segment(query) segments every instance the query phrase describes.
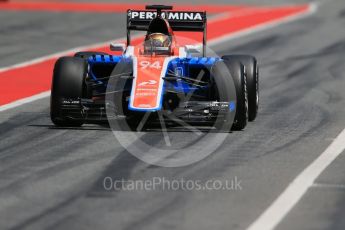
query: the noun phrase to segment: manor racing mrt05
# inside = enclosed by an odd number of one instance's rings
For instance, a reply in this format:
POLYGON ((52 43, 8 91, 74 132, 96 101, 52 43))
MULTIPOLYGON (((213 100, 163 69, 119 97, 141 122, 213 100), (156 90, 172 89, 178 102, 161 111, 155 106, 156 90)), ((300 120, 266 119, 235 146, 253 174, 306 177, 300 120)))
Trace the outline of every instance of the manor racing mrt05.
POLYGON ((157 122, 165 122, 177 125, 194 124, 211 126, 225 132, 244 129, 248 121, 255 120, 258 110, 259 97, 258 90, 258 80, 259 76, 256 58, 248 55, 228 55, 221 57, 207 56, 206 36, 207 22, 206 12, 180 12, 172 11, 172 6, 156 5, 146 6, 146 11, 127 10, 127 44, 110 44, 111 50, 120 54, 114 55, 105 53, 86 51, 77 53, 72 57, 62 57, 56 61, 53 76, 51 99, 51 119, 56 126, 80 126, 86 123, 91 123, 113 119, 125 121, 128 126, 135 130, 141 129, 157 122), (201 46, 195 43, 180 45, 174 33, 180 31, 201 32, 203 37, 201 46), (131 39, 131 31, 146 31, 143 43, 133 45, 131 39), (145 125, 139 124, 144 120, 145 125))

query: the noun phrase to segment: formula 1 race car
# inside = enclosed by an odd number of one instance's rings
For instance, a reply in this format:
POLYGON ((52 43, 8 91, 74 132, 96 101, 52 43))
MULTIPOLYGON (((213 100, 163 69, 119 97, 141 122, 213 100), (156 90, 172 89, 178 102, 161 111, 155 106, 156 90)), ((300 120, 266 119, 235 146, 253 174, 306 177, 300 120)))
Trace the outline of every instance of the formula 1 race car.
POLYGON ((246 55, 228 55, 221 57, 206 57, 207 52, 206 41, 206 27, 207 21, 206 12, 182 12, 172 11, 172 6, 156 5, 149 5, 143 11, 127 10, 127 44, 110 44, 110 50, 121 53, 117 55, 110 55, 106 53, 92 52, 78 52, 72 57, 62 57, 58 59, 55 65, 53 76, 51 96, 51 120, 56 126, 69 127, 81 126, 85 123, 90 123, 112 119, 125 120, 129 126, 136 130, 140 122, 144 119, 147 124, 164 121, 182 125, 205 124, 213 126, 222 131, 241 130, 245 128, 248 121, 252 121, 257 117, 259 99, 258 88, 258 80, 259 76, 257 62, 254 57, 246 55), (203 32, 203 45, 189 44, 179 45, 175 35, 175 31, 203 32), (131 34, 133 30, 147 32, 144 41, 138 45, 131 45, 131 34))

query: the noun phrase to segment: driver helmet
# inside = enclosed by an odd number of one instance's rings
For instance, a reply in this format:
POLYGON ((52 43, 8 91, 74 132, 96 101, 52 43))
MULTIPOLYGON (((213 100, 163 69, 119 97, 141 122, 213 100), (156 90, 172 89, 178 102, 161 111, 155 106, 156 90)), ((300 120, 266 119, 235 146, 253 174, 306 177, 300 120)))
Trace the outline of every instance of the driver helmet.
POLYGON ((164 47, 169 48, 171 45, 171 40, 170 36, 166 35, 162 33, 151 33, 146 36, 145 43, 150 46, 157 47, 164 47))

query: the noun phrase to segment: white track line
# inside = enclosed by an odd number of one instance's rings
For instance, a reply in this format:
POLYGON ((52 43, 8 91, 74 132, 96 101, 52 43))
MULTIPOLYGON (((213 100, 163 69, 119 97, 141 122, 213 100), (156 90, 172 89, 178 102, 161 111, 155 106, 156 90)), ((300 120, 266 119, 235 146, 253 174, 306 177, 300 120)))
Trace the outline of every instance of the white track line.
MULTIPOLYGON (((11 70, 24 67, 31 65, 37 64, 54 58, 58 58, 62 56, 70 55, 80 51, 86 50, 90 50, 94 49, 101 48, 108 45, 113 42, 116 43, 123 41, 127 38, 126 37, 122 37, 122 38, 115 39, 103 42, 77 47, 60 52, 55 53, 37 58, 17 64, 5 67, 0 68, 0 73, 10 70, 11 70)), ((143 35, 139 33, 133 36, 132 35, 132 39, 136 39, 141 37, 143 35)))
MULTIPOLYGON (((5 67, 0 68, 0 73, 10 70, 24 67, 36 64, 41 63, 50 59, 56 58, 78 52, 79 51, 89 49, 93 49, 100 48, 109 44, 112 42, 114 42, 114 40, 106 42, 105 42, 93 44, 94 45, 89 45, 78 47, 60 52, 48 55, 38 58, 32 59, 32 60, 13 65, 5 67)), ((120 39, 119 39, 115 41, 122 40, 120 39)))
POLYGON ((301 19, 313 14, 317 11, 318 7, 318 3, 314 2, 316 3, 311 3, 310 2, 308 11, 301 12, 301 13, 290 16, 265 23, 255 26, 249 28, 232 34, 230 35, 225 35, 213 40, 208 43, 211 46, 215 46, 228 41, 231 40, 251 34, 258 32, 276 27, 283 24, 301 19))
POLYGON ((2 106, 0 106, 0 112, 14 108, 31 102, 50 96, 51 91, 46 91, 35 95, 18 100, 2 106))
MULTIPOLYGON (((257 26, 254 26, 248 29, 243 30, 239 32, 213 39, 209 42, 209 46, 214 46, 228 41, 234 39, 257 32, 275 27, 284 23, 290 22, 307 16, 317 11, 317 3, 311 3, 308 11, 295 15, 286 17, 282 19, 278 19, 272 22, 265 23, 257 26)), ((107 45, 115 41, 113 40, 105 42, 98 43, 91 45, 83 46, 60 52, 38 58, 29 61, 6 67, 0 68, 0 73, 6 71, 23 67, 43 62, 52 58, 56 58, 83 50, 99 48, 107 45)), ((47 91, 36 95, 21 99, 17 101, 7 104, 0 106, 0 112, 20 106, 24 104, 32 102, 49 96, 51 91, 47 91)), ((117 42, 126 39, 124 38, 114 40, 117 42)), ((140 35, 135 36, 140 38, 140 35)))
POLYGON ((265 211, 247 230, 273 230, 284 218, 292 209, 298 202, 303 196, 322 172, 344 151, 345 147, 345 128, 337 137, 327 149, 302 172, 295 178, 285 190, 265 211))

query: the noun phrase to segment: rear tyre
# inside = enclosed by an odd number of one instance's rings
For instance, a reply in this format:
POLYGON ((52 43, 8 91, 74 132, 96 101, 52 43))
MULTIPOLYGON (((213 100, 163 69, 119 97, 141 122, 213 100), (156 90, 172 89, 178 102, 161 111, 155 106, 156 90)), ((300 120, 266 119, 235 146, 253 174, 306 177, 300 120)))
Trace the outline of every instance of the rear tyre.
POLYGON ((81 104, 72 104, 70 110, 64 110, 62 102, 65 101, 76 101, 83 97, 84 83, 87 71, 87 64, 84 59, 80 58, 70 57, 63 57, 58 59, 55 65, 53 75, 52 87, 51 94, 51 98, 50 113, 52 122, 57 126, 68 127, 76 127, 81 126, 84 122, 81 104), (70 112, 73 110, 73 113, 70 112))
POLYGON ((79 52, 75 53, 74 57, 78 57, 80 58, 87 59, 92 56, 95 55, 108 55, 107 53, 101 52, 83 51, 85 52, 79 52))
POLYGON ((249 121, 253 121, 256 119, 258 111, 259 105, 259 71, 256 58, 252 56, 246 55, 227 55, 222 57, 222 59, 227 60, 237 61, 242 63, 245 67, 246 73, 246 80, 248 95, 248 119, 249 121))

